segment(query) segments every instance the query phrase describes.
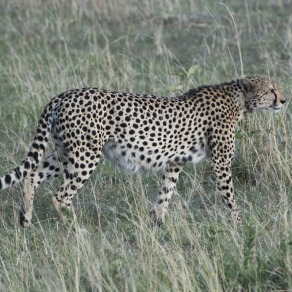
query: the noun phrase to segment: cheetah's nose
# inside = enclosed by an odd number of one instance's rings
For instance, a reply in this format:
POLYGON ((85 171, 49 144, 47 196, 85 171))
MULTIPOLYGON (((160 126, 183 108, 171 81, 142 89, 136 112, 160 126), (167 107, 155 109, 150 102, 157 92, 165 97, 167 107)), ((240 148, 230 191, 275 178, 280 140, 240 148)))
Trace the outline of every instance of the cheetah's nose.
POLYGON ((282 103, 283 104, 287 101, 284 99, 279 101, 282 103))

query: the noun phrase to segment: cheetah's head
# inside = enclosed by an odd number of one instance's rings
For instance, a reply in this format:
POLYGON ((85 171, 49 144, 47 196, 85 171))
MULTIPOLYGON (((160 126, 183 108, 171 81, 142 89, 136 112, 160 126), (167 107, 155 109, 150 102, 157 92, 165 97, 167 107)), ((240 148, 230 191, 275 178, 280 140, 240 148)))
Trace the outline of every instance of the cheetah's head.
POLYGON ((248 112, 252 112, 255 109, 264 109, 275 112, 278 112, 286 101, 286 100, 280 92, 276 83, 268 79, 263 78, 255 76, 250 77, 246 77, 239 80, 242 89, 245 97, 245 105, 248 112))

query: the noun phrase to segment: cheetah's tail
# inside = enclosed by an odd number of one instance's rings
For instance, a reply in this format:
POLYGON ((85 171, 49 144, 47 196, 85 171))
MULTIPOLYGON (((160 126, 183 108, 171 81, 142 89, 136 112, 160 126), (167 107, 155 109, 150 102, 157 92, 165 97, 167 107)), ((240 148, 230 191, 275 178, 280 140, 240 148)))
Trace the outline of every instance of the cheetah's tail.
POLYGON ((35 136, 29 152, 26 159, 22 162, 20 166, 17 167, 9 173, 0 178, 0 190, 8 188, 22 181, 27 175, 29 173, 36 167, 41 160, 47 147, 48 141, 51 131, 52 126, 53 118, 47 111, 47 107, 46 107, 39 120, 35 136))

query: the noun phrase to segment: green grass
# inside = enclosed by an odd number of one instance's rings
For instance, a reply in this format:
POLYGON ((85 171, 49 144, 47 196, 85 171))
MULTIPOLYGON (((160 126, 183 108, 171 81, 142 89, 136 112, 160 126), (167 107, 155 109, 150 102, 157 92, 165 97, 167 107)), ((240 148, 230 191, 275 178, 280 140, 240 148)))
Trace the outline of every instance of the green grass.
POLYGON ((292 122, 291 97, 292 52, 291 3, 285 0, 225 1, 224 5, 214 1, 168 0, 49 1, 17 0, 9 1, 0 0, 0 142, 1 176, 24 160, 31 142, 40 113, 50 98, 63 91, 76 87, 91 86, 124 91, 170 96, 177 95, 195 86, 228 81, 244 74, 268 76, 277 82, 288 101, 282 112, 274 115, 268 112, 255 113, 240 123, 237 134, 236 156, 233 163, 233 172, 236 195, 246 223, 240 228, 228 223, 228 214, 222 207, 208 163, 187 167, 178 184, 179 195, 175 198, 163 228, 153 228, 149 211, 157 193, 159 173, 142 177, 117 171, 110 163, 103 161, 75 199, 76 216, 70 224, 63 225, 58 222, 50 200, 62 180, 49 181, 37 190, 32 228, 24 229, 18 226, 18 204, 22 194, 22 185, 1 192, 0 217, 0 291, 252 291, 292 291, 292 221, 291 210, 292 188, 292 122))

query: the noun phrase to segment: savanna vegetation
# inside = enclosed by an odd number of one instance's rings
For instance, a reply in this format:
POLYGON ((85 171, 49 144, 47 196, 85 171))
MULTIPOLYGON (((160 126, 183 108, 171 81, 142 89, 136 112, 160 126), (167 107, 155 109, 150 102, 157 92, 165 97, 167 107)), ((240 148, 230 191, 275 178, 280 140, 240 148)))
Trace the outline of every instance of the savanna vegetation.
POLYGON ((60 0, 0 0, 0 174, 4 175, 23 160, 28 151, 40 113, 50 98, 66 90, 77 87, 92 86, 135 93, 174 96, 200 85, 224 82, 245 75, 267 76, 276 81, 287 98, 287 102, 281 113, 257 112, 240 123, 237 133, 236 154, 233 164, 233 171, 237 200, 243 212, 244 224, 241 228, 228 222, 228 212, 222 207, 208 161, 186 168, 179 181, 178 190, 165 224, 162 228, 153 227, 149 211, 157 193, 159 174, 140 175, 121 172, 104 159, 74 201, 76 216, 67 224, 59 224, 50 199, 63 178, 49 181, 37 190, 33 223, 27 230, 18 225, 18 208, 22 193, 22 185, 1 192, 0 217, 0 291, 272 291, 292 291, 292 150, 292 109, 290 100, 292 79, 292 3, 288 0, 241 0, 217 2, 210 0, 74 0, 70 1, 60 0))

